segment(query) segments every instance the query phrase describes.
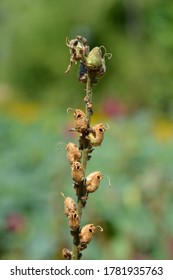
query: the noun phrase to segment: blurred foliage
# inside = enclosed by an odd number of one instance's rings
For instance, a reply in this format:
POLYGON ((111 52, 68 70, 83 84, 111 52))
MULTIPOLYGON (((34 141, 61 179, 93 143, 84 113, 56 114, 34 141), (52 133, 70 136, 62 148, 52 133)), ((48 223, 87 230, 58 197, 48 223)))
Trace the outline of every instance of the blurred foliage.
POLYGON ((173 63, 173 2, 166 0, 132 0, 105 0, 84 2, 77 0, 73 1, 19 0, 1 0, 0 11, 0 167, 0 259, 61 259, 61 251, 63 247, 71 247, 72 241, 64 214, 62 192, 66 195, 74 197, 69 165, 66 158, 64 142, 72 141, 77 143, 77 136, 67 130, 71 127, 71 117, 65 112, 68 107, 83 107, 84 88, 77 80, 77 65, 73 66, 68 76, 64 74, 69 62, 69 52, 65 42, 67 36, 71 39, 79 34, 87 38, 91 47, 103 45, 113 54, 112 59, 107 62, 107 72, 98 85, 94 87, 94 110, 93 123, 105 121, 110 125, 101 148, 95 149, 87 170, 88 174, 96 169, 103 172, 104 178, 98 191, 89 197, 86 210, 83 215, 83 223, 93 222, 105 228, 103 233, 98 232, 82 256, 87 259, 173 259, 173 176, 172 171, 173 127, 172 117, 173 105, 173 82, 172 77, 173 63), (107 175, 110 179, 112 187, 109 187, 107 175))

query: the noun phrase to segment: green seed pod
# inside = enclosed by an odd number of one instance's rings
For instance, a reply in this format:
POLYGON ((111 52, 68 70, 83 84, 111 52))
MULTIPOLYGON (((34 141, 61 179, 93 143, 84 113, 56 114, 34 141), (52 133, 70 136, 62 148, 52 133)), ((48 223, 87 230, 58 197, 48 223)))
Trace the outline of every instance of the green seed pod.
POLYGON ((87 58, 87 62, 86 63, 89 69, 92 70, 96 70, 100 68, 101 66, 102 68, 102 54, 101 49, 100 47, 96 47, 92 49, 89 53, 87 58))
POLYGON ((86 188, 89 193, 95 192, 98 188, 101 180, 103 177, 102 173, 100 171, 97 171, 93 172, 87 176, 86 181, 86 188))
POLYGON ((109 60, 112 56, 112 54, 106 52, 106 48, 103 46, 99 46, 101 47, 96 47, 90 51, 90 52, 87 58, 87 63, 86 63, 88 67, 88 71, 90 78, 92 82, 92 84, 97 84, 98 80, 105 74, 106 70, 105 58, 106 56, 109 60), (102 53, 101 49, 104 49, 105 52, 103 56, 102 53))

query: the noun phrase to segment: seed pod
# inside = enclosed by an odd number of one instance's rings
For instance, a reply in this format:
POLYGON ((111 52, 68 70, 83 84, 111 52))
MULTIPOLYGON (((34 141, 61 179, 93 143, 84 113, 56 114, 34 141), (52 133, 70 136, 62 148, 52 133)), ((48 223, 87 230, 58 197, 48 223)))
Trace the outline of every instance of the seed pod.
POLYGON ((77 229, 80 225, 80 218, 77 213, 76 211, 70 211, 68 218, 68 223, 70 228, 74 230, 74 231, 77 230, 77 229))
POLYGON ((87 244, 90 242, 94 234, 97 227, 99 227, 101 232, 102 231, 104 230, 99 226, 94 226, 94 224, 88 224, 84 226, 84 228, 83 226, 79 235, 80 241, 80 243, 87 244))
POLYGON ((101 66, 102 68, 102 54, 101 49, 100 47, 96 47, 92 49, 89 53, 87 59, 87 65, 90 70, 96 70, 100 68, 101 66))
POLYGON ((77 145, 74 145, 76 144, 69 142, 71 143, 69 143, 66 145, 67 157, 70 164, 71 164, 75 161, 76 161, 80 162, 81 154, 80 150, 78 149, 77 145))
POLYGON ((98 124, 92 127, 91 130, 91 131, 87 137, 90 141, 92 146, 97 146, 101 145, 102 142, 104 137, 104 133, 106 129, 105 125, 101 123, 99 124, 98 124))
POLYGON ((79 132, 81 133, 87 130, 88 128, 88 122, 87 118, 85 114, 82 110, 78 109, 76 109, 68 108, 67 111, 68 113, 71 109, 72 110, 74 111, 73 115, 74 119, 74 129, 79 132))
POLYGON ((72 163, 71 168, 71 175, 74 181, 78 183, 82 182, 84 180, 85 174, 83 166, 78 162, 77 163, 76 161, 72 163))
POLYGON ((66 248, 63 248, 62 252, 62 256, 65 258, 63 259, 70 260, 72 259, 73 252, 66 248))
POLYGON ((64 198, 64 213, 67 217, 71 211, 76 211, 77 207, 75 201, 70 197, 65 197, 63 193, 61 193, 64 198))
POLYGON ((88 126, 88 122, 85 114, 82 110, 78 109, 75 109, 73 116, 74 116, 74 126, 75 130, 81 133, 87 130, 88 126))
POLYGON ((95 192, 98 188, 101 180, 103 177, 102 173, 100 171, 96 171, 92 173, 87 176, 86 181, 86 188, 89 193, 95 192))

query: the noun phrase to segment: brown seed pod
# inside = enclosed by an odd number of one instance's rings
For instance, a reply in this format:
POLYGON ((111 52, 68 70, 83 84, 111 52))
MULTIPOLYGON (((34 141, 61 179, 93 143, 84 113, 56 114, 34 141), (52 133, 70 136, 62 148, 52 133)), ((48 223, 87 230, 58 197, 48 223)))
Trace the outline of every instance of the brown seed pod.
POLYGON ((68 218, 68 223, 70 228, 74 230, 74 231, 77 230, 77 229, 80 225, 80 218, 77 213, 77 212, 73 210, 71 211, 70 212, 68 218))
POLYGON ((76 211, 77 207, 75 201, 70 197, 65 197, 63 193, 61 193, 64 198, 64 213, 67 217, 71 211, 76 211))
POLYGON ((92 173, 87 176, 86 181, 86 188, 89 193, 95 192, 98 188, 101 180, 103 177, 102 173, 100 171, 96 171, 92 173))
POLYGON ((67 111, 68 113, 71 109, 72 110, 74 111, 73 115, 74 119, 74 128, 76 131, 81 133, 87 130, 88 128, 88 122, 87 118, 85 114, 82 110, 78 109, 76 109, 68 108, 67 111))
POLYGON ((81 162, 80 161, 81 157, 81 153, 77 146, 78 145, 76 145, 73 143, 69 142, 66 146, 67 156, 69 163, 71 164, 75 161, 81 162))
POLYGON ((88 126, 88 122, 85 114, 82 110, 78 109, 75 109, 73 116, 74 116, 74 126, 75 130, 81 133, 87 130, 88 126))
POLYGON ((84 228, 83 226, 79 235, 80 241, 80 243, 87 244, 91 241, 97 227, 98 228, 99 227, 101 232, 102 231, 104 230, 99 226, 94 226, 94 224, 88 224, 84 226, 84 228))
POLYGON ((64 248, 63 248, 62 252, 62 256, 65 258, 63 259, 70 260, 72 259, 72 255, 73 255, 72 251, 68 250, 70 249, 64 248))
POLYGON ((104 133, 106 129, 105 125, 101 123, 99 124, 97 124, 91 128, 91 130, 88 136, 87 137, 90 141, 92 146, 97 146, 101 145, 102 142, 104 137, 104 133))
POLYGON ((83 166, 82 167, 81 163, 75 161, 75 162, 72 163, 71 168, 71 175, 73 179, 76 183, 79 183, 83 181, 85 176, 85 172, 83 166))

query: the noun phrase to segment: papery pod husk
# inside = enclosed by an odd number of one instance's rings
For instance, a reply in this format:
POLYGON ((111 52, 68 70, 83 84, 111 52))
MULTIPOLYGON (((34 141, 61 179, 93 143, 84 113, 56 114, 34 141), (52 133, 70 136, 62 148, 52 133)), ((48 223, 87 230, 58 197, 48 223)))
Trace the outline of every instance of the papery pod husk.
POLYGON ((102 54, 101 49, 100 47, 96 47, 94 48, 90 51, 88 55, 86 65, 87 63, 88 69, 92 70, 96 70, 102 67, 102 54))
POLYGON ((63 195, 65 197, 64 202, 64 213, 67 217, 69 215, 70 211, 76 211, 77 209, 77 207, 75 201, 70 197, 66 197, 63 195))
POLYGON ((62 253, 63 258, 67 260, 71 260, 73 255, 73 252, 66 248, 63 248, 62 253))
POLYGON ((93 236, 95 232, 96 226, 95 228, 94 224, 88 224, 84 226, 83 226, 79 235, 80 241, 80 243, 84 243, 87 244, 91 241, 93 236))
POLYGON ((68 223, 70 228, 75 231, 79 228, 80 224, 80 218, 77 213, 76 211, 70 211, 68 218, 68 223))
POLYGON ((86 186, 87 192, 91 193, 96 191, 98 189, 100 182, 103 177, 102 173, 100 171, 96 171, 91 173, 86 177, 86 186))
POLYGON ((75 130, 81 133, 87 130, 88 126, 88 122, 87 118, 85 114, 82 110, 78 109, 75 109, 74 112, 73 117, 74 115, 74 126, 75 130))
POLYGON ((71 164, 75 161, 81 162, 80 161, 81 157, 81 153, 78 147, 73 143, 69 142, 66 146, 67 156, 69 163, 71 164))
POLYGON ((88 55, 89 51, 89 47, 87 43, 87 40, 83 37, 79 35, 77 35, 75 39, 69 40, 70 39, 66 38, 66 44, 69 48, 70 52, 70 64, 69 64, 65 73, 67 73, 69 72, 71 68, 73 63, 81 60, 84 61, 86 60, 86 56, 88 55))
POLYGON ((80 164, 82 163, 77 162, 73 162, 71 166, 71 175, 74 181, 78 183, 81 183, 84 179, 85 175, 85 171, 82 165, 80 164))
POLYGON ((97 146, 101 145, 102 142, 104 138, 104 133, 106 129, 105 125, 101 123, 99 124, 97 124, 91 128, 91 132, 89 133, 87 137, 90 141, 92 146, 97 146))

